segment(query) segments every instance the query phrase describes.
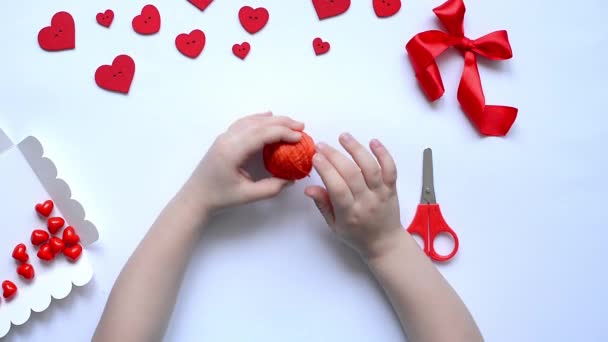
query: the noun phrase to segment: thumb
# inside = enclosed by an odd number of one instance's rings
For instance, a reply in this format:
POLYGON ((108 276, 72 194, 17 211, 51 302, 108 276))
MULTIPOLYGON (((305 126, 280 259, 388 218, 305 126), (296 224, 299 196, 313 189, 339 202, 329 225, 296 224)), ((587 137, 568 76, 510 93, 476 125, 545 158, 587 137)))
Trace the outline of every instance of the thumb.
POLYGON ((249 182, 245 188, 245 193, 246 201, 249 202, 271 198, 279 194, 281 190, 293 182, 281 179, 272 177, 263 179, 256 182, 249 182))
POLYGON ((333 207, 330 200, 329 195, 326 189, 322 187, 318 186, 310 186, 305 189, 305 195, 313 199, 317 207, 322 215, 329 226, 333 226, 335 219, 333 207))

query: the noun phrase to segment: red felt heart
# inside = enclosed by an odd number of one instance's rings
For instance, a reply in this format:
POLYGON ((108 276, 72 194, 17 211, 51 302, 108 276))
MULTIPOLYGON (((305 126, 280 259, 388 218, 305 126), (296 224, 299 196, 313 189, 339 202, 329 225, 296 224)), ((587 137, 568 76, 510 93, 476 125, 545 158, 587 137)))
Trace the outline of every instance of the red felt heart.
POLYGON ((266 9, 262 7, 254 9, 249 6, 243 6, 239 11, 239 19, 242 25, 247 32, 253 34, 261 30, 267 23, 269 19, 269 13, 266 9))
POLYGON ((248 42, 244 42, 241 44, 234 44, 232 48, 232 50, 233 54, 240 58, 244 60, 250 51, 251 47, 249 43, 248 42))
POLYGON ((136 16, 132 21, 132 26, 135 31, 136 32, 143 35, 148 35, 156 33, 160 30, 161 23, 161 19, 160 14, 158 10, 154 5, 149 4, 144 6, 141 12, 141 14, 136 16))
POLYGON ((127 55, 119 55, 114 60, 111 66, 109 65, 101 65, 96 71, 95 76, 95 80, 98 86, 104 89, 126 94, 129 92, 135 71, 135 64, 132 58, 127 55))
POLYGON ((178 50, 184 55, 191 58, 197 58, 203 50, 205 45, 206 39, 204 32, 197 29, 190 32, 190 34, 183 33, 178 35, 175 40, 175 43, 178 50))
POLYGON ((379 17, 389 17, 394 15, 400 10, 401 6, 401 0, 373 0, 373 5, 375 13, 379 17))
POLYGON ((38 36, 38 41, 41 48, 48 51, 55 51, 66 50, 75 48, 75 25, 72 16, 66 12, 57 12, 52 18, 51 25, 40 30, 38 36))
POLYGON ((55 234, 64 226, 65 222, 64 218, 58 217, 52 217, 47 219, 47 227, 49 231, 51 234, 55 234))
POLYGON ((37 256, 41 259, 46 261, 50 261, 54 259, 54 254, 51 249, 50 245, 48 243, 44 243, 40 248, 37 254, 37 256))
POLYGON ((29 279, 33 279, 35 275, 34 267, 30 264, 25 263, 20 265, 17 269, 17 273, 22 277, 29 280, 29 279))
POLYGON ((203 11, 211 4, 212 0, 188 0, 189 2, 195 6, 200 10, 203 11))
POLYGON ((49 242, 49 245, 53 254, 57 254, 63 251, 65 245, 63 240, 57 237, 52 237, 49 242))
POLYGON ((13 258, 21 262, 26 262, 30 259, 26 251, 26 247, 24 243, 19 243, 14 249, 12 254, 13 258))
POLYGON ((8 280, 5 280, 2 284, 3 293, 3 297, 8 299, 14 296, 18 290, 16 285, 12 282, 8 280))
POLYGON ((45 217, 48 217, 51 213, 54 208, 54 204, 52 200, 48 200, 44 202, 36 204, 35 206, 35 210, 41 215, 45 217))
POLYGON ((82 252, 82 246, 78 244, 73 246, 65 248, 63 252, 66 257, 72 261, 77 261, 80 256, 82 252))
POLYGON ((49 240, 49 233, 43 230, 34 230, 32 233, 31 238, 31 242, 32 244, 37 246, 49 240))
POLYGON ((318 56, 327 53, 330 49, 330 44, 329 42, 325 42, 320 38, 315 38, 313 41, 313 47, 316 55, 318 56))
POLYGON ((63 241, 67 246, 71 246, 76 244, 80 242, 80 238, 78 234, 76 233, 74 228, 71 226, 69 226, 64 229, 63 234, 63 241))
POLYGON ((113 21, 114 17, 114 13, 111 9, 107 9, 104 13, 99 13, 96 15, 96 19, 99 24, 104 27, 109 28, 111 25, 113 21))
POLYGON ((341 14, 345 12, 349 9, 351 1, 349 0, 312 0, 313 4, 320 20, 336 16, 341 14))

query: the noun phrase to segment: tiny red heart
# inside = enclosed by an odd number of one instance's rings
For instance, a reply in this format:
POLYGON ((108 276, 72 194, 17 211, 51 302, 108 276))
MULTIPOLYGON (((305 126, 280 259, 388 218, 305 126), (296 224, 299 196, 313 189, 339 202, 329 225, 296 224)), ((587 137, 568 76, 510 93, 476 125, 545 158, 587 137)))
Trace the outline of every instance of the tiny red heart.
POLYGON ((382 18, 387 17, 393 16, 400 10, 401 6, 401 0, 373 0, 373 4, 374 10, 377 16, 382 18))
POLYGON ((69 260, 74 261, 78 260, 81 255, 82 251, 82 246, 78 244, 73 246, 65 248, 63 252, 64 254, 69 260))
POLYGON ((49 231, 51 234, 55 234, 65 225, 65 221, 63 218, 59 217, 52 217, 47 219, 47 227, 49 231))
POLYGON ((127 55, 119 55, 113 61, 112 65, 101 65, 96 71, 95 76, 95 80, 98 86, 106 90, 128 94, 135 72, 135 64, 132 58, 127 55))
POLYGON ((51 25, 40 30, 38 36, 38 41, 41 48, 48 51, 55 51, 66 50, 75 48, 75 26, 73 18, 68 12, 57 12, 52 18, 51 25))
POLYGON ((35 209, 41 216, 48 217, 51 213, 54 208, 54 204, 52 200, 48 200, 42 203, 39 203, 35 205, 35 209))
POLYGON ((12 254, 13 258, 21 262, 26 262, 30 259, 26 251, 26 247, 24 243, 19 243, 14 249, 12 254))
POLYGON ((49 242, 49 245, 53 254, 57 254, 63 251, 65 245, 63 240, 57 237, 52 237, 49 242))
POLYGON ((49 261, 53 260, 55 255, 53 253, 49 244, 45 242, 40 248, 37 254, 38 257, 42 260, 49 261))
POLYGON ((5 280, 2 284, 3 293, 3 297, 7 299, 13 297, 17 292, 17 286, 12 282, 8 280, 5 280))
POLYGON ((251 47, 249 43, 248 42, 244 42, 241 44, 234 44, 232 48, 232 50, 233 54, 243 60, 246 58, 250 51, 251 47))
POLYGON ((349 9, 351 2, 350 0, 312 0, 314 6, 318 16, 320 20, 336 16, 341 14, 345 12, 349 9))
POLYGON ((34 230, 31 236, 31 240, 32 244, 37 246, 48 241, 50 236, 48 232, 43 230, 34 230))
POLYGON ((184 33, 180 34, 176 37, 175 42, 177 49, 184 55, 191 58, 195 58, 198 57, 205 47, 206 39, 204 32, 197 29, 192 31, 188 34, 184 33))
POLYGON ((266 9, 262 7, 254 9, 249 6, 243 6, 239 11, 239 19, 244 29, 249 33, 253 34, 261 30, 267 23, 269 19, 269 13, 266 9))
POLYGON ((63 234, 63 241, 67 246, 71 246, 76 244, 80 242, 80 238, 78 234, 76 233, 74 228, 71 226, 69 226, 64 229, 63 234))
POLYGON ((200 10, 203 11, 211 4, 212 0, 188 0, 189 2, 195 6, 200 10))
POLYGON ((141 14, 136 16, 132 21, 132 26, 135 31, 136 32, 143 35, 148 35, 153 34, 159 32, 161 25, 161 19, 160 14, 158 10, 154 5, 149 4, 144 6, 141 12, 141 14))
POLYGON ((20 265, 17 269, 17 273, 22 277, 29 280, 34 278, 35 274, 35 273, 34 269, 32 265, 27 263, 25 263, 20 265))
POLYGON ((313 41, 313 48, 317 56, 327 53, 330 49, 330 44, 329 42, 325 42, 320 38, 315 38, 313 41))
POLYGON ((99 13, 96 15, 96 19, 99 24, 104 27, 109 28, 111 25, 113 21, 114 17, 114 13, 111 9, 107 9, 104 13, 99 13))

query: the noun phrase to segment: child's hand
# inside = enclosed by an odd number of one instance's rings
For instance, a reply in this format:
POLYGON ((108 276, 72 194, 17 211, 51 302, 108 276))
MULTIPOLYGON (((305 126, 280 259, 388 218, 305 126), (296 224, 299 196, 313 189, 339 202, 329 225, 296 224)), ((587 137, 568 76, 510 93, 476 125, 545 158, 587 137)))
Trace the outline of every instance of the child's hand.
POLYGON ((259 151, 267 144, 281 141, 290 142, 298 142, 301 138, 301 133, 297 132, 304 130, 304 124, 287 117, 275 116, 270 113, 264 113, 250 116, 240 119, 230 126, 227 131, 219 136, 196 168, 185 187, 185 191, 194 192, 197 203, 211 215, 218 210, 275 196, 290 182, 276 178, 269 178, 254 182, 248 174, 242 168, 243 164, 250 156, 259 151))
POLYGON ((371 258, 382 254, 391 246, 395 236, 403 230, 401 225, 398 198, 396 190, 397 170, 393 159, 384 146, 377 140, 372 140, 370 146, 375 158, 357 141, 349 134, 343 134, 339 140, 341 144, 352 157, 355 163, 335 149, 325 144, 319 144, 313 160, 314 167, 320 175, 326 187, 312 186, 305 190, 306 195, 313 199, 330 227, 337 234, 366 258, 371 258))

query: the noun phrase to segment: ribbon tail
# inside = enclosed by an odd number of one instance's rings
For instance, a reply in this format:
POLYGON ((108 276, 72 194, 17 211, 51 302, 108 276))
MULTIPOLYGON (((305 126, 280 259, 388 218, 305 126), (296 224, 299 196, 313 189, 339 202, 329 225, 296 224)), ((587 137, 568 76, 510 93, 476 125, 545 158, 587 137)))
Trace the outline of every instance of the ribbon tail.
POLYGON ((443 32, 434 30, 420 33, 416 35, 407 43, 406 48, 409 58, 420 86, 427 97, 430 101, 435 101, 443 95, 445 90, 439 70, 435 58, 444 52, 450 45, 450 37, 443 32))

